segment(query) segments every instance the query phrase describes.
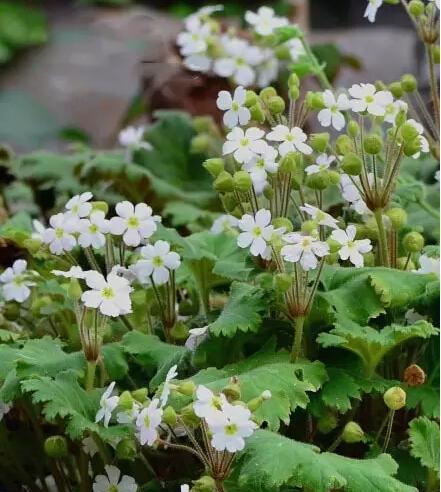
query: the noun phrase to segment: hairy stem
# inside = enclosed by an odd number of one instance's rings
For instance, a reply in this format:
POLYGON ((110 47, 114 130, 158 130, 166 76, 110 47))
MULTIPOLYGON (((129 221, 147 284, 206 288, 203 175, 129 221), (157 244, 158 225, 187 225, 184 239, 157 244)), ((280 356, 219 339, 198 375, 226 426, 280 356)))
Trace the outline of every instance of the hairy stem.
POLYGON ((96 369, 96 361, 87 361, 87 370, 86 374, 85 387, 86 391, 90 391, 93 389, 96 369))
POLYGON ((390 410, 389 415, 389 419, 387 428, 386 435, 383 447, 383 453, 386 452, 389 444, 392 431, 393 423, 395 412, 394 410, 390 410))
POLYGON ((382 214, 382 209, 377 209, 374 213, 378 229, 379 239, 380 261, 381 265, 388 267, 389 265, 389 258, 386 233, 384 226, 382 214))
POLYGON ((301 353, 302 347, 303 333, 305 318, 304 316, 297 316, 295 323, 295 329, 294 342, 292 347, 291 356, 291 362, 296 362, 301 353))

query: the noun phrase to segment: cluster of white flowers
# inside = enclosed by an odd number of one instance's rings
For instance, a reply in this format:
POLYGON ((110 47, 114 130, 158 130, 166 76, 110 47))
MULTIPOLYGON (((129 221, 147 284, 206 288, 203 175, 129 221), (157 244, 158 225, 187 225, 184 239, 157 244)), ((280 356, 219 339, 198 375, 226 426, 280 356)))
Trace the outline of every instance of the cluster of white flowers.
MULTIPOLYGON (((268 41, 278 27, 288 26, 289 22, 287 18, 277 16, 271 7, 260 7, 257 12, 246 11, 245 19, 254 34, 254 43, 247 39, 238 37, 231 29, 223 33, 221 24, 210 16, 224 8, 220 5, 215 5, 202 8, 185 19, 185 30, 178 35, 177 42, 184 64, 188 69, 205 73, 211 72, 221 77, 231 78, 235 84, 246 86, 256 85, 260 87, 266 86, 277 79, 282 63, 277 57, 274 49, 268 41)), ((286 49, 290 56, 292 61, 296 62, 305 52, 300 39, 292 39, 286 42, 286 49)))
POLYGON ((16 260, 11 267, 6 268, 0 275, 0 291, 5 301, 10 301, 12 300, 21 303, 28 299, 31 293, 31 287, 35 285, 33 279, 37 276, 36 272, 28 270, 26 260, 16 260))
MULTIPOLYGON (((377 13, 380 8, 383 4, 385 0, 368 0, 368 4, 365 11, 364 16, 366 18, 370 21, 369 22, 373 23, 375 22, 377 13)), ((434 2, 438 9, 440 9, 440 0, 429 0, 430 2, 434 2)))

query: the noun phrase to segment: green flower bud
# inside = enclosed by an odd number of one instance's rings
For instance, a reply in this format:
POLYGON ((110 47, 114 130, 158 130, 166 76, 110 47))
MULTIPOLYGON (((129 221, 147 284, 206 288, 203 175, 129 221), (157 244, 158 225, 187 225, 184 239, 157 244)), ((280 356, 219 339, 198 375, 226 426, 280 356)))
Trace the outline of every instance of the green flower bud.
POLYGON ((134 400, 135 400, 140 403, 143 403, 147 401, 148 397, 148 389, 146 388, 139 388, 139 389, 132 391, 131 394, 134 400))
POLYGON ((309 91, 306 96, 305 101, 306 104, 308 108, 316 110, 320 110, 325 108, 325 105, 323 100, 323 96, 321 92, 315 92, 309 91))
POLYGON ((317 423, 317 427, 320 433, 325 434, 327 434, 332 431, 337 427, 338 423, 338 419, 336 415, 332 412, 330 411, 324 415, 319 418, 317 423))
POLYGON ((403 96, 404 92, 403 90, 400 82, 394 82, 389 85, 389 90, 395 98, 399 99, 400 98, 403 96))
POLYGON ((188 380, 180 383, 177 389, 178 392, 186 396, 193 396, 196 390, 196 386, 194 382, 190 380, 188 380))
POLYGON ((396 259, 396 263, 397 269, 402 270, 411 271, 415 269, 416 269, 416 265, 411 258, 409 261, 407 257, 400 257, 396 259))
POLYGON ((288 90, 288 95, 290 100, 292 101, 296 101, 299 99, 300 95, 300 91, 298 86, 290 86, 288 90))
POLYGON ((173 339, 177 341, 184 341, 188 338, 189 334, 189 330, 187 326, 182 322, 177 321, 173 327, 170 331, 170 334, 173 339))
MULTIPOLYGON (((278 60, 285 61, 291 61, 291 57, 289 47, 285 44, 283 44, 276 47, 275 46, 274 53, 278 60)), ((266 40, 270 37, 266 35, 265 40, 266 40)))
POLYGON ((363 441, 364 437, 364 433, 361 427, 356 422, 352 421, 346 424, 343 430, 342 437, 344 442, 349 443, 357 443, 363 441))
POLYGON ((339 260, 339 253, 329 253, 325 258, 325 262, 330 265, 333 265, 338 264, 339 260))
POLYGON ((213 184, 213 186, 216 191, 223 192, 232 192, 234 189, 234 183, 233 176, 229 173, 227 171, 223 171, 219 173, 219 174, 216 178, 213 184))
POLYGON ((185 424, 190 426, 192 427, 196 427, 199 425, 200 421, 199 416, 198 418, 194 412, 193 407, 193 405, 192 404, 185 406, 181 411, 181 417, 185 424))
POLYGON ((246 95, 245 106, 249 108, 253 106, 258 103, 258 96, 255 92, 251 90, 247 90, 246 93, 246 95))
POLYGON ((354 152, 353 144, 351 138, 348 136, 343 134, 338 137, 335 144, 336 146, 337 154, 343 155, 343 156, 351 152, 354 152))
POLYGON ((288 85, 290 88, 294 86, 298 88, 300 84, 300 80, 297 74, 295 73, 291 73, 288 79, 288 85))
POLYGON ((347 126, 347 130, 350 137, 355 138, 359 135, 360 131, 360 127, 358 123, 354 120, 350 120, 347 126))
POLYGON ((271 398, 272 396, 271 392, 268 390, 266 390, 262 392, 262 394, 257 397, 250 400, 247 404, 248 409, 252 412, 256 412, 261 406, 263 402, 271 398))
POLYGON ((81 298, 83 291, 80 285, 78 280, 74 278, 71 278, 69 284, 67 291, 67 295, 69 299, 74 300, 78 300, 81 298))
POLYGON ((18 304, 14 302, 9 302, 4 305, 3 310, 4 317, 9 321, 14 321, 19 317, 20 313, 20 308, 18 304))
POLYGON ((323 153, 326 151, 329 141, 330 137, 329 133, 325 132, 323 133, 319 133, 311 135, 310 142, 310 144, 313 149, 314 150, 319 153, 323 153))
POLYGON ((133 397, 130 392, 126 390, 122 393, 121 394, 119 398, 118 404, 122 409, 127 410, 127 411, 132 409, 134 401, 133 397))
POLYGON ((136 458, 137 454, 137 446, 134 440, 129 438, 125 438, 118 442, 116 449, 116 455, 118 459, 132 461, 136 458))
POLYGON ((397 231, 401 229, 406 225, 407 221, 407 214, 405 210, 401 208, 396 207, 388 210, 386 213, 390 220, 393 228, 397 231))
POLYGON ((285 173, 294 173, 299 167, 303 166, 303 156, 299 153, 293 152, 289 152, 279 161, 279 171, 285 173))
POLYGON ((256 104, 250 107, 250 111, 251 119, 261 124, 263 124, 264 123, 266 118, 265 115, 264 111, 260 103, 256 103, 256 104))
POLYGON ((236 196, 232 193, 227 193, 223 195, 222 200, 223 205, 226 211, 230 213, 238 206, 238 202, 236 196))
POLYGON ((211 140, 209 135, 205 133, 202 133, 195 136, 191 139, 190 146, 190 153, 193 154, 202 154, 207 152, 210 146, 210 140, 211 140))
POLYGON ((222 171, 224 171, 225 166, 225 162, 224 159, 220 158, 211 158, 204 161, 203 166, 215 179, 222 171))
POLYGON ((418 131, 416 129, 411 123, 407 122, 401 126, 400 131, 402 137, 405 143, 408 142, 412 142, 418 139, 419 135, 418 131))
POLYGON ((274 196, 274 192, 273 188, 269 185, 265 186, 265 187, 263 191, 263 194, 267 200, 271 200, 274 196))
POLYGON ((376 135, 377 134, 373 134, 368 136, 364 139, 363 144, 364 149, 367 154, 375 155, 379 154, 382 150, 383 146, 383 142, 380 136, 376 135))
POLYGON ((164 409, 163 413, 162 420, 171 427, 174 428, 177 422, 177 415, 173 407, 169 406, 168 406, 164 409))
POLYGON ((406 74, 402 76, 400 81, 403 91, 407 93, 411 93, 415 91, 417 89, 418 85, 416 78, 411 74, 406 74))
POLYGON ((341 248, 341 244, 335 240, 330 238, 328 238, 327 241, 326 241, 329 246, 330 253, 337 253, 341 248))
POLYGON ((337 171, 331 170, 327 170, 328 175, 330 183, 330 185, 337 185, 340 181, 340 175, 337 171))
POLYGON ((400 128, 407 120, 407 109, 401 108, 403 109, 400 109, 395 119, 395 123, 396 127, 400 128))
POLYGON ((419 0, 411 0, 408 5, 409 13, 410 11, 411 15, 417 18, 424 14, 425 7, 423 2, 419 0))
POLYGON ((395 411, 400 409, 404 407, 406 403, 406 392, 402 388, 398 387, 390 387, 384 394, 383 398, 385 403, 388 408, 395 411))
POLYGON ((269 99, 267 104, 269 110, 273 115, 277 115, 282 114, 285 110, 285 102, 283 98, 279 96, 274 96, 270 98, 269 99))
POLYGON ((92 203, 91 201, 92 208, 92 212, 99 211, 104 212, 102 213, 107 214, 109 210, 109 207, 107 203, 103 201, 93 201, 92 203))
POLYGON ((47 456, 51 458, 63 458, 68 456, 68 447, 67 442, 64 436, 60 435, 55 435, 47 438, 44 443, 44 450, 47 456))
POLYGON ((234 189, 241 192, 245 192, 250 190, 252 186, 252 180, 250 174, 246 171, 238 171, 234 173, 233 179, 234 185, 234 189))
POLYGON ((305 182, 306 186, 312 189, 317 190, 323 190, 327 188, 330 184, 330 178, 329 173, 325 171, 320 172, 316 173, 306 176, 305 182))
POLYGON ((406 234, 402 241, 403 248, 406 253, 420 252, 423 248, 425 243, 424 237, 419 233, 414 231, 406 234))
POLYGON ((387 90, 387 86, 386 85, 383 81, 379 80, 376 80, 374 84, 377 90, 379 91, 383 91, 387 90))
POLYGON ((292 283, 292 278, 289 274, 285 273, 279 273, 275 275, 274 280, 275 290, 280 293, 285 293, 291 287, 292 283))
POLYGON ((239 384, 235 382, 233 382, 229 384, 224 388, 223 388, 222 392, 227 398, 229 402, 232 402, 240 400, 241 396, 241 390, 239 384))
POLYGON ((282 217, 278 217, 274 219, 273 219, 272 223, 273 225, 276 229, 281 228, 285 228, 285 232, 292 232, 293 230, 293 226, 292 222, 288 218, 282 217))
POLYGON ((214 492, 218 489, 216 489, 215 480, 211 477, 207 475, 204 475, 197 480, 193 482, 193 485, 191 489, 191 492, 214 492))
POLYGON ((302 223, 301 227, 301 231, 308 235, 315 236, 317 235, 318 225, 317 221, 311 220, 307 220, 302 223))
POLYGON ((353 176, 358 176, 361 172, 363 165, 361 158, 356 154, 351 152, 351 153, 346 154, 343 158, 341 162, 341 169, 347 174, 353 176))
POLYGON ((404 142, 403 151, 404 155, 408 157, 412 157, 413 156, 421 150, 421 143, 419 138, 417 138, 412 141, 406 141, 404 142))
POLYGON ((277 92, 275 88, 270 86, 262 89, 259 94, 260 98, 267 104, 270 98, 277 96, 277 92))
POLYGON ((212 117, 210 116, 197 116, 192 118, 192 125, 195 131, 200 134, 205 133, 210 133, 215 125, 215 124, 212 117))

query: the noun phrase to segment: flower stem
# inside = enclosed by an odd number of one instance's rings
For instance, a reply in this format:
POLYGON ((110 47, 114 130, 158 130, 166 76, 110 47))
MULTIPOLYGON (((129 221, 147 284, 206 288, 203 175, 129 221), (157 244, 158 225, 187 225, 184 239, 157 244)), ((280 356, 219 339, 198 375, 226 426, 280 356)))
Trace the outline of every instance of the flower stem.
POLYGON ((96 369, 96 361, 87 361, 87 368, 85 386, 86 391, 90 391, 93 389, 96 369))
POLYGON ((380 258, 380 262, 382 266, 389 267, 389 258, 386 233, 384 226, 382 214, 382 209, 377 209, 374 213, 378 229, 379 238, 380 258))
POLYGON ((386 435, 383 447, 383 453, 386 452, 388 447, 392 431, 393 423, 395 412, 394 410, 390 410, 389 415, 389 419, 387 428, 386 435))
POLYGON ((215 481, 216 491, 219 492, 225 492, 225 489, 223 485, 223 481, 217 480, 215 481))
POLYGON ((297 316, 295 323, 295 329, 294 342, 292 347, 291 356, 291 362, 296 362, 301 353, 302 346, 303 332, 305 317, 303 316, 297 316))
POLYGON ((303 37, 300 37, 304 49, 307 55, 317 70, 315 74, 321 85, 323 89, 331 89, 332 91, 332 86, 328 79, 327 75, 315 56, 310 47, 303 37))

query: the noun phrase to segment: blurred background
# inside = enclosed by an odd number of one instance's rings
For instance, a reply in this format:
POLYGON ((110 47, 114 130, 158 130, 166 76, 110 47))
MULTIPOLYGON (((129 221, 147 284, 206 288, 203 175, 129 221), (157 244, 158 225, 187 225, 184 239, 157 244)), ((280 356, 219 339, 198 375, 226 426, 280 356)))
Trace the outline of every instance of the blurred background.
MULTIPOLYGON (((62 0, 0 1, 0 143, 7 143, 20 152, 43 148, 61 150, 68 142, 79 140, 100 148, 111 148, 115 143, 119 130, 131 120, 148 121, 154 110, 164 108, 181 108, 193 114, 202 114, 213 110, 214 94, 223 86, 221 81, 208 81, 199 75, 187 72, 182 68, 175 46, 176 35, 182 28, 182 18, 208 2, 196 0, 62 0)), ((272 6, 279 14, 288 15, 309 33, 313 43, 327 61, 332 76, 341 87, 361 81, 393 81, 406 72, 421 73, 420 60, 415 34, 401 8, 384 5, 376 23, 372 25, 363 17, 366 0, 285 0, 258 2, 247 0, 231 0, 225 3, 225 15, 234 22, 248 9, 254 9, 263 4, 272 6)))

